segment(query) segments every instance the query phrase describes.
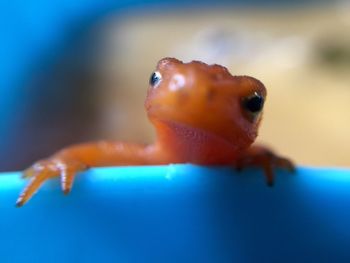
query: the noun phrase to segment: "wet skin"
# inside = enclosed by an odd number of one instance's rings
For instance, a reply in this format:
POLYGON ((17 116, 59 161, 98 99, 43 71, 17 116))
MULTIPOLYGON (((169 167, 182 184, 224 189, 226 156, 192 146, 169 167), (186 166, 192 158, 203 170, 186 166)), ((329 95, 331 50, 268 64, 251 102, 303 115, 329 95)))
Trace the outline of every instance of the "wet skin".
POLYGON ((91 167, 106 166, 153 165, 176 163, 190 163, 202 165, 231 165, 239 169, 249 166, 258 166, 263 168, 269 186, 273 184, 274 174, 274 168, 280 167, 293 171, 295 166, 287 159, 278 156, 266 147, 252 145, 257 136, 264 103, 266 99, 266 90, 264 86, 259 80, 246 76, 232 76, 225 67, 218 65, 210 65, 197 61, 185 63, 173 58, 164 58, 158 62, 156 70, 151 76, 145 104, 146 111, 150 120, 156 129, 157 138, 154 144, 147 145, 114 141, 100 141, 75 145, 67 147, 48 158, 37 162, 23 172, 23 176, 29 179, 29 183, 20 195, 17 201, 17 206, 23 206, 46 180, 60 175, 62 189, 65 194, 70 192, 76 174, 91 167))

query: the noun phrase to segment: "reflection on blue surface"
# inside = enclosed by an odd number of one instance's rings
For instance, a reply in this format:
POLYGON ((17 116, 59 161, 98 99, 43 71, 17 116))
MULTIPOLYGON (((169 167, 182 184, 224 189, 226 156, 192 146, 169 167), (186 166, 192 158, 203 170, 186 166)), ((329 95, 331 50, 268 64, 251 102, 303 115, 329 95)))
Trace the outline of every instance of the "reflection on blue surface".
POLYGON ((228 168, 201 167, 190 165, 171 165, 167 166, 107 168, 94 169, 79 176, 72 192, 67 198, 60 193, 58 180, 47 183, 36 197, 24 207, 19 209, 14 207, 16 197, 24 183, 19 177, 18 173, 0 175, 0 226, 1 240, 0 253, 2 262, 97 262, 350 262, 350 170, 299 168, 296 176, 283 172, 279 173, 274 187, 266 187, 261 171, 257 170, 248 170, 242 173, 237 173, 228 168))

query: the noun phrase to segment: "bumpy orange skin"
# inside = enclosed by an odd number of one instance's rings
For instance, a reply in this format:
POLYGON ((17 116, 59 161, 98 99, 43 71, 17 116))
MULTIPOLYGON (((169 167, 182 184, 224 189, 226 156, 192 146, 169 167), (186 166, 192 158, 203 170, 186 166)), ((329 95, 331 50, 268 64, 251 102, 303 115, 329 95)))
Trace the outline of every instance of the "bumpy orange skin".
POLYGON ((156 69, 162 78, 154 85, 150 85, 145 103, 145 107, 149 118, 155 127, 157 134, 157 141, 151 145, 101 141, 77 145, 65 148, 47 159, 37 162, 24 172, 24 177, 30 178, 30 182, 21 194, 17 201, 17 206, 21 206, 29 200, 45 180, 57 176, 61 176, 61 182, 64 193, 70 192, 76 173, 91 167, 99 166, 150 165, 176 163, 191 163, 203 165, 232 165, 239 169, 248 166, 261 166, 264 170, 269 184, 273 184, 273 167, 280 167, 291 170, 295 169, 288 159, 279 157, 267 149, 261 146, 251 146, 257 136, 262 113, 252 115, 247 112, 242 105, 243 100, 253 94, 258 94, 266 99, 266 89, 260 81, 248 76, 232 76, 225 67, 218 65, 209 65, 196 61, 185 63, 173 58, 165 58, 159 61, 156 69))

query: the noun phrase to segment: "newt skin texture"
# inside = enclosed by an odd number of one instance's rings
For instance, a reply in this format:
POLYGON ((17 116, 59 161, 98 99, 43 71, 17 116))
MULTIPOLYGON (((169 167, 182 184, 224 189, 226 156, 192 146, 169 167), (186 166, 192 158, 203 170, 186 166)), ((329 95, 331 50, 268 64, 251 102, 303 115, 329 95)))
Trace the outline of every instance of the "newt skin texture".
POLYGON ((105 166, 150 165, 177 163, 190 163, 202 165, 231 165, 239 169, 249 166, 259 166, 263 168, 269 185, 273 183, 273 169, 279 167, 293 170, 294 166, 288 159, 278 156, 268 149, 261 146, 251 146, 257 136, 259 126, 262 116, 262 111, 266 96, 266 90, 263 84, 256 79, 246 76, 232 76, 225 67, 218 65, 210 65, 197 61, 185 63, 173 58, 165 58, 159 61, 155 72, 151 75, 150 84, 145 102, 145 106, 149 119, 156 129, 157 139, 154 144, 149 145, 109 141, 101 141, 70 146, 65 148, 48 158, 35 163, 23 173, 23 177, 29 178, 29 183, 19 196, 16 205, 21 206, 25 204, 46 180, 60 175, 62 189, 65 194, 70 192, 76 174, 90 167, 105 166))

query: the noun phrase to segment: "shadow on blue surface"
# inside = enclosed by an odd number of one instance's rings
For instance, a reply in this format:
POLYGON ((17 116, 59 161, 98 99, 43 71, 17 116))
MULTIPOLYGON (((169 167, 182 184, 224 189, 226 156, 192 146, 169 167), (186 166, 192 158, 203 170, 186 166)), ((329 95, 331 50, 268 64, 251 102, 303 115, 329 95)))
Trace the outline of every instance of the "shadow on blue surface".
POLYGON ((67 198, 60 193, 58 180, 53 180, 45 185, 37 195, 25 206, 19 209, 14 207, 15 199, 25 182, 19 179, 19 173, 0 174, 0 205, 1 213, 0 222, 1 244, 0 248, 1 262, 188 262, 350 262, 350 170, 299 168, 296 177, 280 170, 274 187, 267 187, 261 171, 252 169, 239 174, 226 167, 215 168, 186 165, 108 168, 93 169, 79 176, 72 192, 67 198))

